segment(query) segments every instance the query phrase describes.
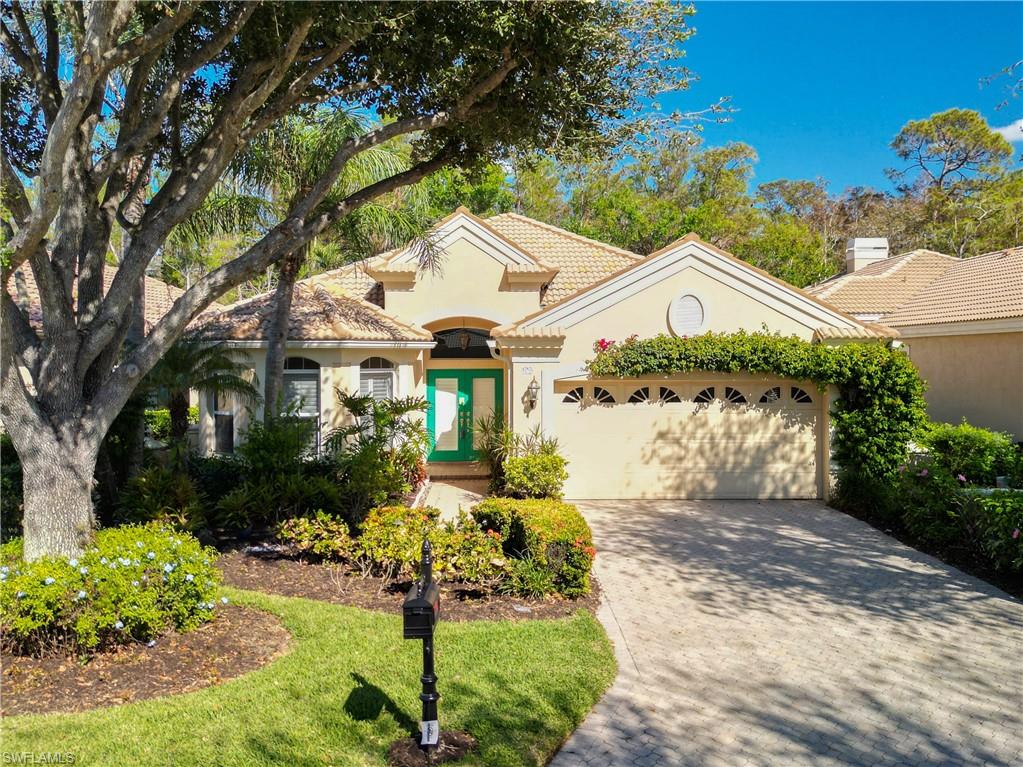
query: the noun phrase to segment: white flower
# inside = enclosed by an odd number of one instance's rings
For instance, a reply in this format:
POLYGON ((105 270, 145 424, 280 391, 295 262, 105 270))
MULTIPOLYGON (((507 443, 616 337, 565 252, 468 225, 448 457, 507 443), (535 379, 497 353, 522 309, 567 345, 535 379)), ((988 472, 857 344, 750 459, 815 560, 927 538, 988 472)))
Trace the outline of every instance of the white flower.
POLYGON ((51 577, 48 577, 44 579, 44 584, 47 585, 52 585, 55 581, 55 579, 51 577))
POLYGON ((133 587, 137 587, 140 585, 139 582, 140 581, 135 580, 131 582, 133 587))
POLYGON ((17 592, 16 597, 20 599, 25 597, 26 596, 27 596, 26 592, 22 591, 18 591, 20 592, 17 592))
MULTIPOLYGON (((77 567, 78 565, 78 560, 73 558, 69 560, 69 565, 73 567, 77 567)), ((4 571, 6 571, 6 568, 3 568, 4 571)))
POLYGON ((118 620, 114 625, 115 629, 119 629, 117 630, 123 629, 124 625, 122 621, 118 620))
POLYGON ((100 559, 101 564, 107 564, 108 562, 107 558, 103 557, 100 559))
POLYGON ((191 583, 194 579, 194 575, 190 573, 185 575, 185 580, 191 583))
POLYGON ((80 574, 85 575, 89 574, 88 573, 88 568, 83 566, 79 570, 80 574))
POLYGON ((223 597, 222 596, 221 601, 224 604, 228 604, 228 600, 229 601, 227 597, 223 597))
POLYGON ((147 559, 152 560, 153 560, 156 556, 154 552, 151 551, 147 553, 147 559))
POLYGON ((76 596, 76 600, 80 600, 86 598, 86 592, 83 590, 79 590, 76 596))
POLYGON ((169 573, 173 571, 174 567, 174 565, 170 563, 166 563, 163 568, 164 572, 169 573))
POLYGON ((137 548, 139 548, 139 549, 143 548, 143 544, 141 541, 137 541, 136 544, 137 548))

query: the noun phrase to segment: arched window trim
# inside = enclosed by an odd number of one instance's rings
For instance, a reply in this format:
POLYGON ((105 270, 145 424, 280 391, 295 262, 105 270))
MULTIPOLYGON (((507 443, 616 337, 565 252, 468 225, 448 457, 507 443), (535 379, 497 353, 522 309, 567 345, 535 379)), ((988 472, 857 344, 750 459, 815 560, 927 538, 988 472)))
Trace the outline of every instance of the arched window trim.
POLYGON ((781 386, 776 386, 768 389, 763 393, 759 399, 759 404, 777 404, 781 399, 781 386))
POLYGON ((601 404, 616 404, 616 401, 611 392, 604 388, 599 386, 595 386, 593 392, 593 397, 595 401, 601 404))
POLYGON ((628 403, 643 403, 648 402, 650 398, 649 393, 649 387, 644 386, 635 390, 628 399, 628 403))
POLYGON ((695 395, 694 402, 701 404, 705 404, 713 402, 716 390, 714 386, 710 386, 703 389, 695 395))
POLYGON ((573 404, 574 403, 578 403, 582 401, 584 396, 584 392, 583 387, 578 386, 566 392, 562 400, 563 403, 573 404))
POLYGON ((730 403, 735 404, 748 404, 748 401, 745 395, 737 388, 730 386, 725 386, 724 399, 730 403))
POLYGON ((661 386, 659 390, 659 401, 663 403, 681 403, 681 398, 672 388, 661 386))
POLYGON ((794 404, 813 404, 814 400, 812 396, 805 390, 797 386, 790 386, 790 395, 794 404))

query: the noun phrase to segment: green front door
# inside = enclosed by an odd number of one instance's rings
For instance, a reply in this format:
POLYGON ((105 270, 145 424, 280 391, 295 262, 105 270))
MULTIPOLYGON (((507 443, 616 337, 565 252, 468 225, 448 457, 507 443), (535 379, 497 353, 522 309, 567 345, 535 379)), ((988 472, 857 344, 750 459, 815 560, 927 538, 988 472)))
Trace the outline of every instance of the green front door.
POLYGON ((500 415, 503 411, 503 370, 427 370, 427 397, 429 405, 427 413, 427 426, 431 441, 430 461, 471 461, 477 458, 473 427, 479 419, 494 413, 500 415))

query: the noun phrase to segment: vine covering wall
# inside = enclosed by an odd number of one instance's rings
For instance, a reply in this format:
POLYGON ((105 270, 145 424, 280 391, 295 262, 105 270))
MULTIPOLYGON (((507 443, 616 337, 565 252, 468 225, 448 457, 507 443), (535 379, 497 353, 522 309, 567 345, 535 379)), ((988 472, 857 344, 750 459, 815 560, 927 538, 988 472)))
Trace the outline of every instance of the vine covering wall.
POLYGON ((795 337, 743 332, 728 334, 710 334, 680 338, 663 335, 648 339, 631 338, 618 342, 602 339, 594 344, 595 357, 586 364, 593 377, 637 377, 647 375, 667 375, 703 371, 727 373, 752 372, 812 382, 823 388, 833 384, 841 394, 832 403, 831 414, 834 436, 832 444, 834 455, 843 471, 854 471, 876 480, 894 474, 906 458, 909 440, 926 420, 923 382, 905 353, 881 343, 853 343, 837 346, 814 344, 795 337))

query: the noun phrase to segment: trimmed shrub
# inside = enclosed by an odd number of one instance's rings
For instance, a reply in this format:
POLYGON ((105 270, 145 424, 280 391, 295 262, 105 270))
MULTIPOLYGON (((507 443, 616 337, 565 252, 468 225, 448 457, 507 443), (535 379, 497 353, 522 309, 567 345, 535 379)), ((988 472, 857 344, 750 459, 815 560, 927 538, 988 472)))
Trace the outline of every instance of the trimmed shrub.
POLYGON ((351 559, 354 549, 354 543, 347 525, 344 521, 318 510, 313 517, 303 517, 290 519, 280 524, 276 531, 276 538, 283 543, 288 544, 301 553, 313 556, 322 560, 345 561, 351 559))
MULTIPOLYGON (((170 440, 171 426, 171 417, 169 409, 165 408, 147 409, 144 414, 147 431, 153 439, 163 442, 170 440)), ((199 420, 199 408, 191 405, 188 409, 188 424, 196 424, 199 420)))
POLYGON ((322 511, 332 514, 342 509, 342 491, 333 481, 322 477, 297 474, 282 474, 244 482, 221 499, 217 505, 211 521, 215 526, 230 530, 237 530, 275 525, 286 519, 311 515, 317 511, 322 511))
POLYGON ((507 494, 521 498, 546 498, 561 499, 563 487, 568 477, 565 459, 558 454, 538 454, 519 457, 511 457, 506 460, 503 467, 505 490, 507 494))
POLYGON ((997 476, 1015 477, 1018 472, 1019 453, 1009 435, 973 426, 965 422, 956 425, 941 423, 932 423, 921 430, 920 442, 929 449, 933 463, 954 477, 962 476, 964 481, 971 485, 993 487, 997 476))
MULTIPOLYGON (((89 652, 111 645, 150 640, 171 629, 190 630, 213 618, 219 575, 213 564, 216 554, 188 535, 150 525, 112 528, 97 532, 95 542, 79 559, 45 558, 30 563, 6 560, 0 571, 0 626, 6 646, 20 653, 38 653, 58 648, 89 652)), ((3 557, 14 557, 18 548, 8 545, 3 552, 3 557)))
POLYGON ((438 510, 432 507, 412 508, 401 506, 388 506, 371 510, 363 523, 361 536, 356 540, 357 558, 364 571, 378 573, 388 578, 407 579, 418 577, 423 539, 428 537, 433 551, 433 569, 436 576, 449 580, 484 584, 501 576, 505 566, 499 533, 483 531, 468 515, 460 515, 457 521, 440 523, 438 510))
POLYGON ((589 592, 589 575, 595 553, 592 543, 592 534, 585 520, 575 506, 554 500, 491 498, 483 501, 473 508, 472 515, 483 528, 497 532, 501 535, 505 555, 520 559, 532 559, 535 565, 544 567, 550 571, 556 592, 572 597, 589 592))
POLYGON ((137 523, 156 522, 184 529, 199 529, 205 523, 202 500, 188 475, 157 465, 145 469, 127 482, 119 500, 119 518, 123 523, 137 523))
POLYGON ((1023 573, 1023 491, 997 491, 987 495, 969 493, 966 502, 966 508, 970 513, 974 509, 980 511, 973 514, 982 521, 980 525, 982 551, 993 568, 999 571, 1015 573, 1023 573))

